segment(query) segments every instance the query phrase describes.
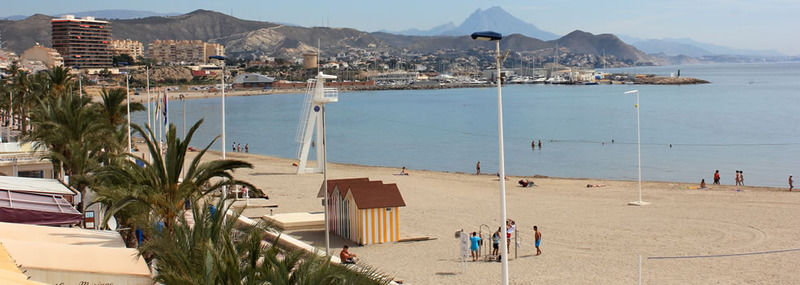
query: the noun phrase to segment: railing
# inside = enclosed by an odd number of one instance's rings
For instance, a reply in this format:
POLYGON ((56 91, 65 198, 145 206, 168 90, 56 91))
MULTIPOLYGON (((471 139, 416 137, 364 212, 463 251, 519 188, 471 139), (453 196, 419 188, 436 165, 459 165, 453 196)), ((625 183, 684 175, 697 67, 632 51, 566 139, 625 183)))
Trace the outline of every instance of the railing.
POLYGON ((323 97, 326 99, 337 99, 338 97, 338 89, 336 88, 324 88, 324 92, 323 97))

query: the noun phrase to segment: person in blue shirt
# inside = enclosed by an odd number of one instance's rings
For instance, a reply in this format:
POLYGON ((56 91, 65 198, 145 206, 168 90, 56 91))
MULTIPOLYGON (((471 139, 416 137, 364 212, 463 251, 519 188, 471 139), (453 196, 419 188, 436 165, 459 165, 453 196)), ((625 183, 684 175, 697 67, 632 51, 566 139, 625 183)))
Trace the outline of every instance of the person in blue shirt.
POLYGON ((477 261, 479 256, 478 255, 479 243, 481 240, 481 238, 477 236, 477 232, 472 232, 472 236, 470 238, 470 243, 471 255, 473 259, 473 261, 477 261))

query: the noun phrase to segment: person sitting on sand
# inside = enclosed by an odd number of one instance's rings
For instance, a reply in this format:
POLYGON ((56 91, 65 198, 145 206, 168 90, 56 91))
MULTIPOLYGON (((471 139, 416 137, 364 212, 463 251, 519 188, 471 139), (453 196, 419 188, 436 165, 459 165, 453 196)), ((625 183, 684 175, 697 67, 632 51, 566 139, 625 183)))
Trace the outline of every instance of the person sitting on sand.
POLYGON ((407 171, 405 166, 403 166, 401 170, 400 175, 409 175, 409 173, 407 171))
POLYGON ((534 182, 526 179, 523 179, 518 181, 518 183, 523 187, 530 187, 534 186, 534 182))
POLYGON ((357 260, 357 255, 348 251, 349 247, 348 245, 344 245, 342 250, 340 253, 340 259, 342 264, 355 264, 357 260))
POLYGON ((701 179, 700 185, 700 189, 705 189, 706 187, 707 189, 706 184, 704 179, 701 179))
POLYGON ((587 188, 598 187, 604 187, 608 185, 603 184, 587 184, 586 186, 587 188))

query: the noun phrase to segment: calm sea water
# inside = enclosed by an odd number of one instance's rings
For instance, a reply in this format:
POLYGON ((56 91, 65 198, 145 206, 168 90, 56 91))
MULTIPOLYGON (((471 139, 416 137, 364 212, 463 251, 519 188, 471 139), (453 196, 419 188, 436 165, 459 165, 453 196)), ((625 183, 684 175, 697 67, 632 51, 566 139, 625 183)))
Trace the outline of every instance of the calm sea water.
MULTIPOLYGON (((709 184, 715 169, 720 169, 723 184, 733 184, 735 170, 743 170, 746 185, 786 186, 788 174, 800 175, 800 63, 738 64, 655 67, 625 69, 621 71, 654 73, 667 76, 680 69, 681 75, 709 80, 712 84, 684 86, 601 85, 589 86, 510 85, 503 87, 505 133, 506 170, 509 175, 535 175, 635 180, 637 173, 635 96, 622 93, 635 88, 641 91, 641 128, 643 180, 698 182, 704 177, 709 184), (531 149, 532 139, 542 140, 542 148, 531 149)), ((474 172, 475 164, 480 159, 483 173, 497 173, 497 135, 496 88, 473 88, 441 90, 355 92, 340 93, 339 102, 327 105, 329 161, 337 162, 447 171, 474 172)), ((227 98, 227 143, 249 143, 251 152, 289 158, 296 157, 295 133, 303 96, 288 94, 227 98)), ((203 146, 220 132, 220 98, 186 100, 186 117, 189 125, 204 117, 205 122, 193 141, 194 146, 203 146)), ((170 102, 170 119, 182 130, 183 104, 179 101, 170 102)), ((146 114, 140 112, 134 116, 137 122, 146 122, 146 114)))

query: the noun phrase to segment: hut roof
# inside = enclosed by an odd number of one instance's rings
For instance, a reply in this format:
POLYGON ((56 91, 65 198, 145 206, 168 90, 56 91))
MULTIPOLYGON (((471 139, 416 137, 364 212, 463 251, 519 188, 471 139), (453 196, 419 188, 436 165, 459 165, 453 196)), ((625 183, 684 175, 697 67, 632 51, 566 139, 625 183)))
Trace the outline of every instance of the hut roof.
MULTIPOLYGON (((338 187, 343 198, 349 191, 356 203, 357 208, 362 209, 390 207, 401 207, 406 205, 396 184, 385 184, 381 181, 371 181, 367 178, 354 178, 346 179, 328 180, 328 187, 329 195, 333 193, 334 189, 338 187)), ((323 193, 321 188, 320 194, 323 193)))

